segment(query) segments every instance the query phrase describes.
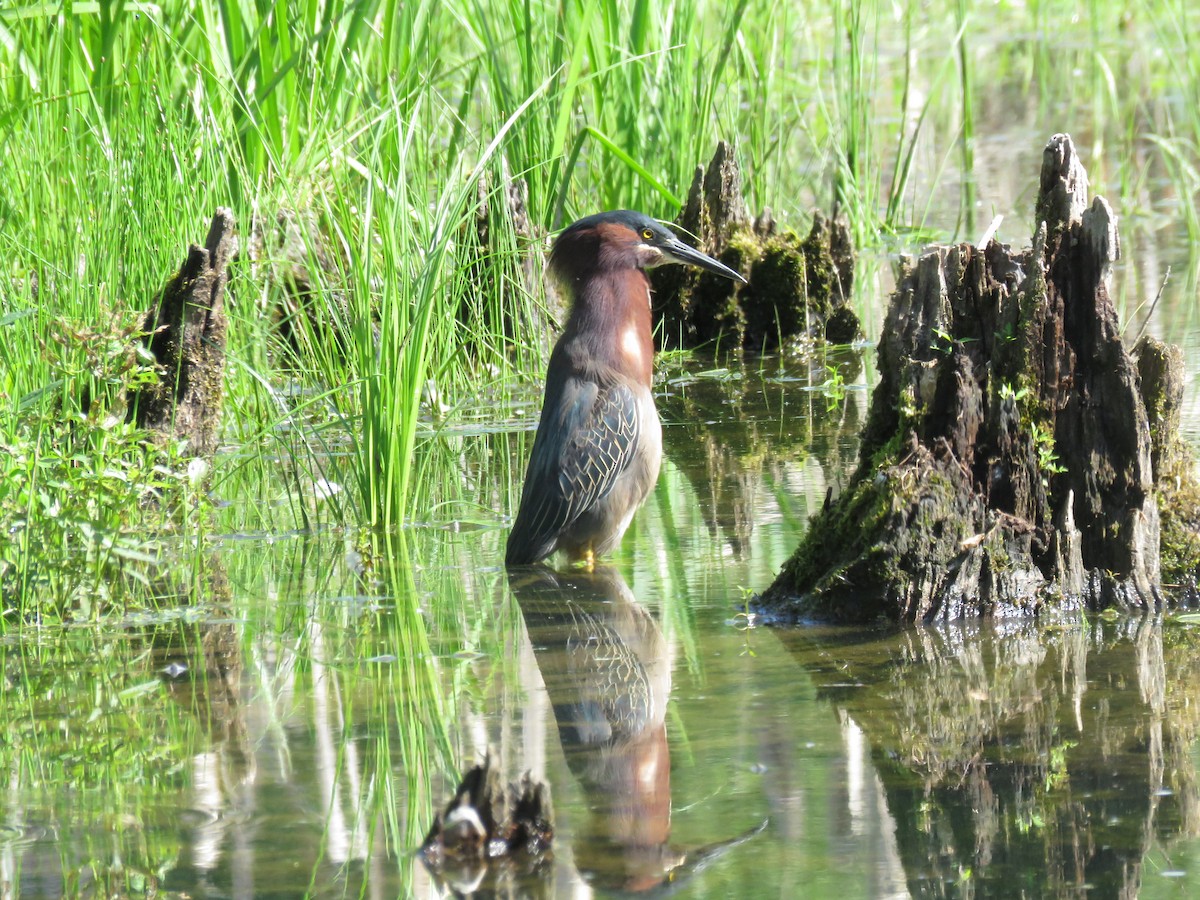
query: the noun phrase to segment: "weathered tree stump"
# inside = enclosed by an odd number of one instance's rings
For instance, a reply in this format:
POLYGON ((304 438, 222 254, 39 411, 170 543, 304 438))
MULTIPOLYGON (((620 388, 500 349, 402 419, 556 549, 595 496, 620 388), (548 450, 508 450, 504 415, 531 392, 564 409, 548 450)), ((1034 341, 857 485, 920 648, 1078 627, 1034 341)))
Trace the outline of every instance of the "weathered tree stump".
POLYGON ((1151 463, 1155 476, 1160 516, 1160 569, 1164 588, 1181 602, 1193 604, 1200 600, 1200 485, 1197 479, 1194 456, 1180 436, 1180 421, 1185 385, 1184 355, 1180 347, 1164 344, 1149 336, 1139 339, 1134 351, 1137 364, 1143 401, 1148 415, 1151 439, 1151 463))
POLYGON ((881 377, 862 439, 859 470, 848 489, 812 521, 804 540, 760 602, 763 613, 785 619, 932 621, 972 615, 1027 615, 1050 606, 1154 608, 1164 602, 1159 567, 1160 523, 1150 426, 1136 362, 1124 345, 1108 288, 1111 265, 1119 250, 1115 215, 1102 197, 1087 203, 1087 177, 1068 135, 1056 135, 1046 147, 1037 207, 1040 222, 1032 247, 1017 253, 1002 245, 937 247, 902 268, 878 350, 881 377))
POLYGON ((463 291, 457 312, 458 320, 464 324, 466 334, 503 334, 507 341, 529 334, 542 336, 548 353, 563 317, 564 305, 552 280, 543 279, 544 264, 541 251, 545 234, 528 214, 529 186, 525 178, 512 178, 506 161, 501 160, 497 177, 488 177, 493 170, 483 173, 477 183, 477 197, 472 226, 465 226, 461 232, 460 253, 464 263, 463 270, 473 289, 463 291), (525 302, 522 296, 542 296, 544 287, 545 307, 525 302))
POLYGON ((238 251, 232 212, 226 208, 216 209, 204 248, 191 244, 185 263, 162 291, 145 321, 146 345, 156 359, 160 375, 158 383, 141 389, 129 397, 129 419, 141 427, 168 437, 187 439, 190 454, 210 458, 218 446, 227 325, 223 302, 230 262, 238 251))
POLYGON ((553 837, 553 816, 548 786, 526 773, 519 782, 504 787, 500 774, 490 755, 465 774, 453 797, 442 812, 437 814, 421 848, 421 858, 432 873, 452 884, 481 884, 486 877, 488 889, 495 890, 515 878, 536 876, 547 871, 553 837))
POLYGON ((684 208, 676 222, 686 235, 695 235, 697 247, 749 278, 746 286, 691 267, 664 267, 653 272, 655 322, 665 347, 691 347, 721 341, 752 350, 768 350, 798 339, 848 343, 862 334, 859 321, 849 304, 853 275, 853 247, 845 221, 827 219, 817 212, 807 239, 790 232, 779 232, 769 210, 752 221, 742 196, 740 173, 730 145, 721 141, 707 169, 698 167, 684 208))
POLYGON ((296 353, 310 357, 332 345, 344 354, 349 351, 353 320, 347 276, 348 252, 337 234, 324 227, 313 209, 285 209, 278 210, 272 226, 267 216, 257 213, 253 217, 247 251, 253 275, 276 288, 271 293, 271 307, 267 310, 279 336, 287 347, 296 353))

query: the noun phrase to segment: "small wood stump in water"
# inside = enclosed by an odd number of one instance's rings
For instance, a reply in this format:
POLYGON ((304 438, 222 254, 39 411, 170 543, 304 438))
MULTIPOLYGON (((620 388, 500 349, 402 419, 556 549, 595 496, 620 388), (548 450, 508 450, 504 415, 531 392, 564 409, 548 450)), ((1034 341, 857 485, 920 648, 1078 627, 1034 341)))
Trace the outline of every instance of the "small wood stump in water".
MULTIPOLYGON (((1016 253, 1003 245, 937 247, 902 268, 878 350, 881 377, 862 439, 859 470, 848 489, 814 518, 801 545, 759 603, 762 612, 777 619, 932 621, 972 615, 1026 615, 1048 606, 1155 608, 1164 601, 1160 569, 1159 463, 1183 453, 1169 415, 1182 390, 1181 357, 1143 343, 1136 358, 1125 348, 1109 291, 1110 269, 1119 252, 1116 216, 1101 197, 1088 204, 1088 179, 1068 135, 1056 135, 1045 149, 1033 247, 1016 253), (1146 409, 1156 411, 1154 435, 1146 409)), ((1190 484, 1192 465, 1174 462, 1170 474, 1186 472, 1190 484)))
POLYGON ((741 193, 740 172, 729 144, 721 141, 707 169, 697 168, 685 207, 676 222, 685 234, 697 237, 697 247, 747 277, 750 283, 742 286, 715 274, 689 267, 667 266, 653 271, 655 325, 666 347, 693 347, 720 340, 751 350, 769 350, 798 339, 848 343, 861 336, 860 322, 849 305, 853 275, 853 246, 845 221, 816 214, 809 236, 802 239, 792 232, 778 232, 769 210, 752 221, 741 193))
POLYGON ((238 251, 231 210, 219 207, 214 215, 205 246, 191 245, 185 263, 163 290, 146 319, 147 346, 157 361, 161 378, 157 384, 142 388, 129 398, 130 418, 140 427, 171 437, 187 439, 190 454, 210 458, 217 448, 223 385, 227 322, 223 304, 229 264, 238 251))
POLYGON ((551 856, 553 817, 548 785, 533 780, 528 773, 506 790, 490 756, 466 773, 453 798, 435 819, 421 848, 421 858, 431 871, 453 886, 470 885, 474 890, 487 880, 489 888, 498 888, 511 881, 539 873, 551 856))

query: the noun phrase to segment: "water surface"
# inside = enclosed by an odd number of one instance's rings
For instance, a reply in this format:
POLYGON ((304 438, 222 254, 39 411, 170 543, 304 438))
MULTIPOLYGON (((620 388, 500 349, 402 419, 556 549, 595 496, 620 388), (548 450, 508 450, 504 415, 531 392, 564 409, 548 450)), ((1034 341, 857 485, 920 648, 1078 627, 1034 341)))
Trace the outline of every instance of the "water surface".
MULTIPOLYGON (((900 896, 1185 895, 1200 889, 1200 799, 1196 746, 1200 634, 1187 619, 1096 617, 1079 620, 860 632, 756 629, 742 613, 748 592, 764 587, 793 548, 810 514, 850 476, 871 377, 869 355, 849 351, 820 361, 774 359, 726 369, 700 359, 665 367, 659 387, 668 457, 660 483, 613 561, 593 574, 501 569, 504 522, 446 506, 442 518, 388 539, 348 533, 229 537, 219 542, 193 580, 162 587, 179 598, 178 610, 100 630, 26 631, 0 644, 6 722, 0 876, 6 896, 296 897, 432 895, 443 889, 412 853, 459 772, 489 751, 510 778, 528 770, 551 786, 558 834, 553 859, 537 872, 515 867, 485 874, 482 886, 546 897, 673 891, 679 896, 879 897, 900 896)), ((459 431, 453 439, 521 459, 527 448, 529 418, 515 414, 509 427, 459 431)))

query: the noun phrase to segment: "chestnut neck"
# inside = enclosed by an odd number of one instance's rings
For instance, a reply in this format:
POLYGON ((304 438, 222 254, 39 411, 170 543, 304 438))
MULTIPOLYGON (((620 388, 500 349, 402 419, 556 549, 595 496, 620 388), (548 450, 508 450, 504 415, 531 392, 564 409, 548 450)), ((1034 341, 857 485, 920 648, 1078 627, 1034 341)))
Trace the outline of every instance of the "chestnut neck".
POLYGON ((647 387, 651 385, 653 374, 653 349, 649 280, 644 271, 631 267, 597 269, 586 275, 575 273, 564 280, 564 285, 572 295, 572 309, 562 338, 582 344, 588 359, 594 360, 647 387))

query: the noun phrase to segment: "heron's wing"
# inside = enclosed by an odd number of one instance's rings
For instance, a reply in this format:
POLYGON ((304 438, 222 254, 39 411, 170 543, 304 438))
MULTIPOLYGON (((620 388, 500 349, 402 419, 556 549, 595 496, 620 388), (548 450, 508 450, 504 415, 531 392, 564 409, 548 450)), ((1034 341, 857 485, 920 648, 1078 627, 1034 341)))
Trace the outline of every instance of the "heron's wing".
POLYGON ((638 401, 632 389, 624 384, 600 385, 591 381, 568 377, 557 397, 547 394, 526 477, 519 511, 508 541, 507 564, 534 563, 553 552, 558 535, 609 491, 617 478, 627 467, 636 451, 638 436, 638 401))

